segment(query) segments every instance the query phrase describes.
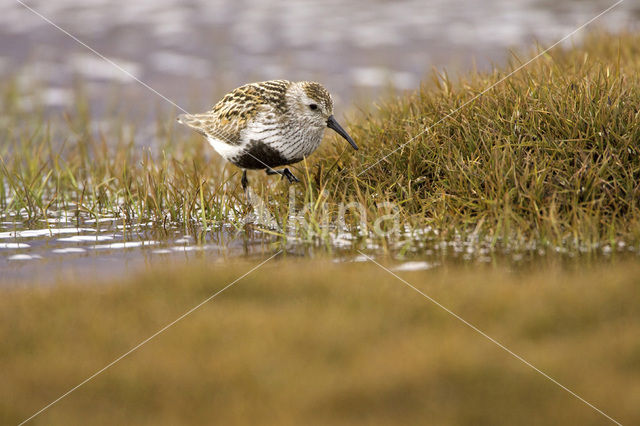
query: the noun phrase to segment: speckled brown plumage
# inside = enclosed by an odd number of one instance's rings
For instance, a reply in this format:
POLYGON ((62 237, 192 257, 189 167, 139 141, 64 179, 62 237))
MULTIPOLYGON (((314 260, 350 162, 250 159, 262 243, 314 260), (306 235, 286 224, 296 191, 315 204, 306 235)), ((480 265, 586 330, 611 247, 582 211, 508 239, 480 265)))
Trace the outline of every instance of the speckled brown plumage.
MULTIPOLYGON (((276 172, 272 168, 298 162, 313 152, 319 146, 326 127, 331 127, 349 141, 356 150, 357 146, 333 118, 333 101, 328 91, 319 83, 306 81, 292 82, 285 80, 273 80, 243 85, 235 89, 223 97, 210 111, 199 114, 185 114, 178 117, 178 121, 205 136, 217 152, 230 162, 244 169, 264 169, 271 173, 276 172)), ((286 169, 282 173, 291 180, 296 178, 286 169)))
POLYGON ((180 115, 180 122, 192 128, 205 136, 214 135, 232 145, 240 144, 241 132, 246 126, 261 110, 266 111, 272 110, 283 115, 286 111, 285 95, 287 88, 291 85, 291 81, 281 80, 272 80, 263 82, 246 84, 235 89, 226 95, 208 112, 190 115, 180 115))

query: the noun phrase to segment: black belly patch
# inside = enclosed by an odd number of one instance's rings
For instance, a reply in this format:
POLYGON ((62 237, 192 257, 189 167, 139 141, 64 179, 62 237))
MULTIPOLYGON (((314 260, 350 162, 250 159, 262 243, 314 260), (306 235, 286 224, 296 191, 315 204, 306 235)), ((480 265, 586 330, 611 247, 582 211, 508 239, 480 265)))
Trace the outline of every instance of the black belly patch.
POLYGON ((301 160, 297 158, 285 158, 278 150, 274 149, 259 141, 252 140, 244 151, 244 152, 229 160, 236 166, 246 169, 264 169, 268 167, 272 168, 295 163, 301 160))

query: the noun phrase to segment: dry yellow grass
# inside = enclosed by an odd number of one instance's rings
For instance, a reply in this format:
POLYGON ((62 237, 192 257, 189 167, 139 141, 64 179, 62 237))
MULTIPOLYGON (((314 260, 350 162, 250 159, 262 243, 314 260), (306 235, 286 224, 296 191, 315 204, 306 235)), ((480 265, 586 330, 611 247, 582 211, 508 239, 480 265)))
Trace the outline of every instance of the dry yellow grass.
MULTIPOLYGON (((608 424, 602 416, 503 351, 371 263, 355 264, 275 259, 33 420, 32 424, 306 424, 608 424)), ((423 272, 404 272, 402 276, 624 424, 640 424, 640 265, 635 261, 580 268, 552 267, 513 272, 497 268, 446 266, 423 272)), ((61 284, 46 288, 4 288, 0 297, 0 372, 0 423, 15 425, 259 262, 239 262, 210 264, 197 263, 137 274, 115 285, 82 282, 61 284)))

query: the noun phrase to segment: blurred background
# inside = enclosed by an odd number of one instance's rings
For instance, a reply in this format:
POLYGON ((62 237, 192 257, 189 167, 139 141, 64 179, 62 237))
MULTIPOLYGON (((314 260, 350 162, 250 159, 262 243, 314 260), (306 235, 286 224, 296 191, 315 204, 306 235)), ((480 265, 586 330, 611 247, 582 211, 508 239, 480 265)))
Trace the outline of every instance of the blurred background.
MULTIPOLYGON (((334 94, 338 108, 343 111, 356 99, 372 99, 388 86, 401 90, 415 88, 432 67, 445 68, 452 74, 474 66, 480 69, 505 62, 510 48, 529 48, 533 40, 546 45, 558 40, 615 3, 611 0, 493 0, 473 1, 451 0, 399 0, 308 1, 180 0, 29 0, 25 3, 189 111, 207 110, 223 94, 244 82, 277 78, 321 80, 334 94)), ((172 108, 169 104, 14 0, 0 0, 0 78, 17 74, 22 88, 35 88, 32 98, 25 96, 21 101, 25 108, 38 103, 54 109, 69 107, 74 101, 72 89, 75 80, 81 80, 92 104, 94 116, 103 113, 108 106, 148 122, 158 108, 172 108)), ((627 0, 597 21, 597 26, 615 30, 634 24, 640 15, 640 3, 627 0)), ((142 143, 153 143, 142 134, 136 139, 142 143)), ((577 34, 568 43, 579 42, 581 34, 577 34)))

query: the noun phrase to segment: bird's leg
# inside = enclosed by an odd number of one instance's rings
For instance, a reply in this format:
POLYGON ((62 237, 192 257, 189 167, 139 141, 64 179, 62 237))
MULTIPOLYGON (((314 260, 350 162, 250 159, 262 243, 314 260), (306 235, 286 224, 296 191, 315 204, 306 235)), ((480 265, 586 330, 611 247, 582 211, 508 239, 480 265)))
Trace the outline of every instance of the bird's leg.
POLYGON ((266 168, 265 171, 267 175, 279 174, 283 177, 286 177, 290 183, 299 182, 299 180, 292 174, 288 168, 283 169, 281 170, 277 170, 270 168, 266 168))
POLYGON ((247 174, 246 168, 242 174, 241 182, 243 190, 246 191, 248 183, 247 174))

